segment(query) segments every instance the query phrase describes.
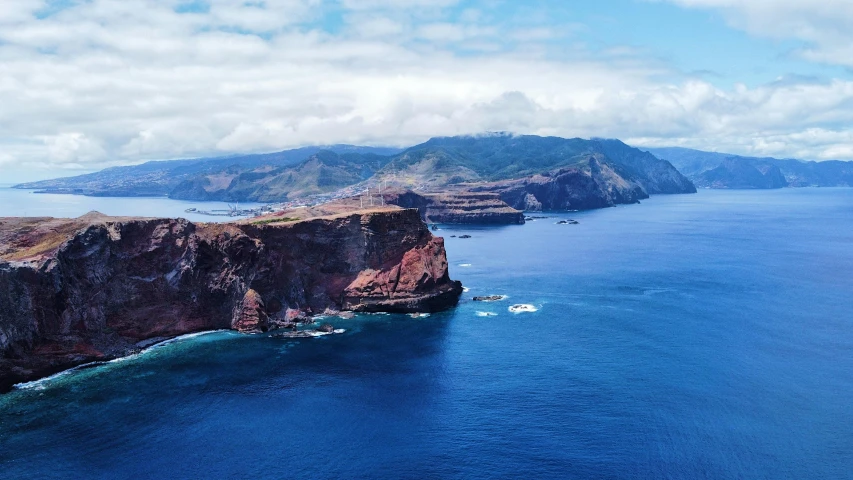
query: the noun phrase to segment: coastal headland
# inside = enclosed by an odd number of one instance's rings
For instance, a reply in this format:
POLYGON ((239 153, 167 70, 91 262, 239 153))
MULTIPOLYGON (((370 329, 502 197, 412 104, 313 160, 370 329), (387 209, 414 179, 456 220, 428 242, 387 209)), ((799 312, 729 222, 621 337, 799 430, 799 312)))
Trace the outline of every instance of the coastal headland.
POLYGON ((227 224, 195 223, 182 219, 107 217, 96 212, 74 219, 42 218, 0 218, 0 392, 17 383, 38 378, 78 365, 125 356, 139 350, 143 344, 188 333, 218 329, 232 329, 251 334, 292 325, 295 319, 337 312, 435 312, 455 306, 463 289, 460 282, 450 280, 443 239, 432 235, 417 210, 389 207, 357 210, 310 218, 272 217, 227 224))

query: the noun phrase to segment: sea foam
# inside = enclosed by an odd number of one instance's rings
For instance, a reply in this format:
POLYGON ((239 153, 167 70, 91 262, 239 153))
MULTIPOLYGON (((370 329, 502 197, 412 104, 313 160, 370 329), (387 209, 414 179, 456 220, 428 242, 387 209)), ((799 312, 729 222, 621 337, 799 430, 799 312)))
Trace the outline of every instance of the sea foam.
POLYGON ((538 308, 532 305, 528 304, 517 304, 509 307, 509 312, 514 313, 530 313, 538 311, 538 308))

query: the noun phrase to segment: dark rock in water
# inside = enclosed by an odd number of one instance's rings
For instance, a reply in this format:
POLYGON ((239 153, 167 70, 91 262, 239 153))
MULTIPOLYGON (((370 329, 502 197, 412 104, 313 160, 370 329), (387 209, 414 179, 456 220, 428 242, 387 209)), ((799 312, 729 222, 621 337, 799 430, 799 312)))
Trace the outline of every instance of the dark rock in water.
POLYGON ((477 296, 473 298, 474 301, 483 302, 491 302, 500 301, 505 299, 505 297, 501 295, 493 295, 489 296, 477 296))
POLYGON ((314 336, 310 332, 306 331, 294 331, 290 332, 278 333, 270 335, 275 338, 313 338, 314 336))
POLYGON ((579 222, 575 220, 563 220, 559 221, 555 224, 562 225, 575 225, 579 224, 579 222))
POLYGON ((526 304, 516 304, 509 307, 509 312, 513 313, 536 312, 538 309, 532 305, 526 304))
POLYGON ((457 236, 456 235, 452 235, 449 237, 453 238, 457 238, 457 236))
POLYGON ((290 339, 299 338, 314 338, 328 335, 345 333, 343 329, 337 330, 330 325, 324 325, 319 328, 311 330, 301 330, 279 333, 272 334, 271 337, 278 338, 286 338, 290 339))
POLYGON ((468 239, 473 238, 469 235, 462 235, 457 238, 464 239, 468 239))

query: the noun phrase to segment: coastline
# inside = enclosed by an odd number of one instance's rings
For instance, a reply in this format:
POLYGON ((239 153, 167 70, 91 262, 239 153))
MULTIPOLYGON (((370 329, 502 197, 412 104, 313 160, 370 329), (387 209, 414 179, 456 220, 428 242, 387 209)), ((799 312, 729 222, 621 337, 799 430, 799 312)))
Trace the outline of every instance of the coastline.
MULTIPOLYGON (((0 395, 16 390, 36 389, 40 386, 51 381, 67 376, 79 371, 91 369, 100 366, 139 358, 146 354, 170 344, 216 333, 234 332, 232 330, 222 329, 204 331, 189 333, 176 336, 177 337, 166 338, 144 346, 139 346, 140 350, 111 358, 93 361, 65 369, 49 375, 28 381, 12 384, 10 388, 5 390, 0 389, 0 395)), ((147 341, 142 341, 138 343, 143 343, 147 341)))
POLYGON ((454 307, 463 291, 460 283, 450 279, 443 238, 433 236, 416 211, 399 209, 355 212, 296 221, 264 223, 197 224, 180 219, 109 217, 94 213, 75 219, 31 218, 0 218, 0 377, 3 391, 18 383, 54 374, 75 366, 122 357, 154 339, 173 338, 190 333, 228 329, 250 334, 290 327, 326 312, 432 313, 454 307))

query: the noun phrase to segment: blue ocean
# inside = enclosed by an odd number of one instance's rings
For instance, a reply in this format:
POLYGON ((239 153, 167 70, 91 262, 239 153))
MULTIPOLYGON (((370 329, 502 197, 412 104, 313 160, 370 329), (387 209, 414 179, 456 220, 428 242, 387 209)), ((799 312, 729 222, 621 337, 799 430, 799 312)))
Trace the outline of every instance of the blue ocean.
POLYGON ((452 275, 469 289, 458 309, 420 319, 402 315, 365 315, 349 320, 331 319, 343 335, 297 340, 216 332, 179 339, 130 358, 28 384, 0 398, 0 478, 178 478, 565 479, 843 479, 853 477, 853 189, 814 188, 767 191, 701 191, 695 195, 657 196, 637 205, 570 214, 552 214, 520 226, 482 228, 445 226, 437 233, 446 237, 452 275), (504 301, 488 303, 471 301, 474 295, 507 295, 504 301), (510 313, 509 306, 526 303, 534 311, 510 313), (568 217, 579 225, 557 224, 568 217))

